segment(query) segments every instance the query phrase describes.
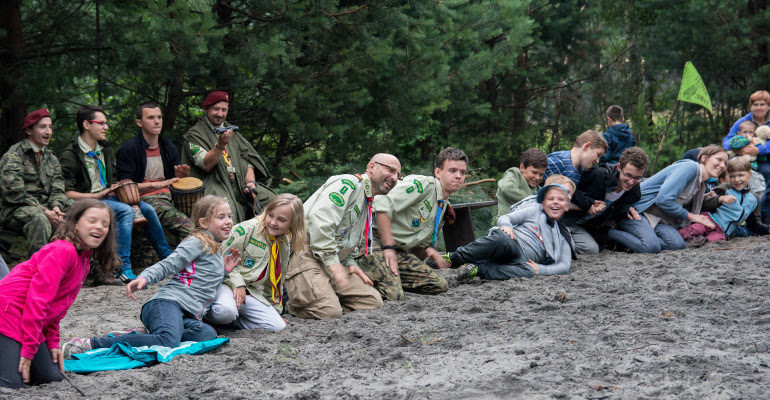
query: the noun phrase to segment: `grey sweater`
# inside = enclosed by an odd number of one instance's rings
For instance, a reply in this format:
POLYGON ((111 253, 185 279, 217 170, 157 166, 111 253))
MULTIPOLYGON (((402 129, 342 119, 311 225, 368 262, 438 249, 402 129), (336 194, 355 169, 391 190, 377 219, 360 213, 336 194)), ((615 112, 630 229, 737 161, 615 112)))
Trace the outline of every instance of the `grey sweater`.
POLYGON ((185 310, 199 319, 209 308, 216 296, 218 288, 226 276, 223 257, 221 250, 210 255, 202 245, 201 239, 191 236, 181 242, 173 253, 163 260, 144 270, 139 276, 147 280, 147 285, 158 283, 170 275, 174 275, 151 299, 165 299, 175 301, 185 310))
POLYGON ((568 273, 571 266, 571 250, 569 244, 562 235, 559 230, 558 224, 549 225, 546 220, 547 218, 539 203, 535 203, 523 207, 519 207, 509 214, 501 216, 496 222, 499 227, 512 227, 517 240, 524 252, 523 256, 539 264, 539 275, 555 275, 568 273))

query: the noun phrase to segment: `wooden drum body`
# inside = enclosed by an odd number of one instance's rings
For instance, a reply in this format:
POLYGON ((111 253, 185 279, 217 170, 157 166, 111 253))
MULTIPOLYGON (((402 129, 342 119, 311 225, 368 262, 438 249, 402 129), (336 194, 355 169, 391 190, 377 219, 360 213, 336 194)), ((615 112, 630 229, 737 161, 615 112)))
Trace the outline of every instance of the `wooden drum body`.
POLYGON ((139 207, 140 197, 138 186, 138 184, 134 182, 128 182, 121 184, 115 189, 115 193, 119 201, 132 206, 134 217, 133 227, 139 227, 147 223, 147 220, 141 212, 139 207))
POLYGON ((171 185, 170 190, 175 207, 189 216, 191 216, 194 204, 204 195, 205 186, 201 180, 193 177, 187 177, 185 178, 181 178, 176 182, 171 185))

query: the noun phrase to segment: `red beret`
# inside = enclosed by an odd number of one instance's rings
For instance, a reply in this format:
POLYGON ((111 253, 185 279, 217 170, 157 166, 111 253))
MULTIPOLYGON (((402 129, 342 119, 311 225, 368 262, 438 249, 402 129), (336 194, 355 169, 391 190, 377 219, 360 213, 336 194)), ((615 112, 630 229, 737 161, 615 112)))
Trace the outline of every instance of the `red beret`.
POLYGON ((22 130, 26 130, 28 127, 32 126, 43 118, 50 117, 50 113, 49 113, 48 109, 42 108, 31 113, 26 116, 23 122, 22 130))
POLYGON ((222 102, 229 102, 229 98, 227 93, 223 91, 216 91, 209 94, 205 99, 202 106, 205 109, 217 103, 222 102))

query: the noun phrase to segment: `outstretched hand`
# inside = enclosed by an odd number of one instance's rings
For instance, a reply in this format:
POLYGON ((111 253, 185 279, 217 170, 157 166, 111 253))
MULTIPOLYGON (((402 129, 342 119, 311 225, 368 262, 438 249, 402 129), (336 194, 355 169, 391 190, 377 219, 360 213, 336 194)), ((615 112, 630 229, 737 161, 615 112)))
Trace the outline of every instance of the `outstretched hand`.
POLYGON ((228 253, 224 258, 225 268, 227 272, 230 272, 239 264, 240 260, 241 251, 236 248, 231 248, 228 253))
POLYGON ((137 300, 133 293, 144 288, 146 285, 146 281, 144 277, 140 277, 133 280, 127 284, 126 289, 126 295, 133 300, 137 300))

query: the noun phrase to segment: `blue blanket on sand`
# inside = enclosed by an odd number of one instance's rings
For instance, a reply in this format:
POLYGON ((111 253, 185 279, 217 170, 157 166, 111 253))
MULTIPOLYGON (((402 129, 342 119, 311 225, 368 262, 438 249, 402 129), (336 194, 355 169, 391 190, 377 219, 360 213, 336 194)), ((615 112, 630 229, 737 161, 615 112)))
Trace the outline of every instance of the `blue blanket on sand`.
POLYGON ((179 347, 173 348, 161 346, 144 346, 135 348, 126 343, 117 342, 110 348, 95 349, 81 354, 73 354, 70 360, 65 360, 65 370, 80 373, 87 373, 99 371, 122 370, 148 366, 158 362, 168 362, 178 355, 185 354, 198 355, 214 350, 222 345, 230 342, 230 338, 218 338, 209 341, 201 342, 182 342, 179 347))

